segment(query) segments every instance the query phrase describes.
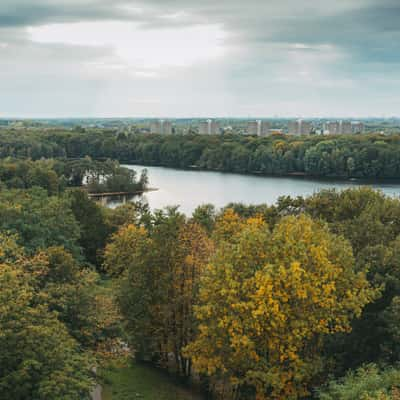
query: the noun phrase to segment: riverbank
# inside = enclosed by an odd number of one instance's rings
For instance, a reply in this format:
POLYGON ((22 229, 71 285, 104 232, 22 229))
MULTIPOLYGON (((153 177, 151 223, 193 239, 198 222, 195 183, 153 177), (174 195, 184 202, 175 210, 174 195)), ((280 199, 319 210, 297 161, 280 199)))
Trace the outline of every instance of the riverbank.
POLYGON ((302 180, 307 180, 319 182, 338 182, 347 183, 356 182, 360 184, 372 185, 375 184, 400 184, 400 177, 392 178, 365 178, 354 176, 328 175, 315 175, 304 172, 299 172, 277 173, 273 174, 260 171, 245 171, 245 172, 212 168, 204 168, 194 165, 183 167, 171 166, 156 164, 144 164, 138 161, 120 160, 121 166, 136 166, 143 169, 154 168, 165 168, 180 171, 192 171, 228 174, 243 176, 253 176, 269 178, 292 178, 302 180))
MULTIPOLYGON (((180 211, 189 216, 200 204, 211 203, 218 209, 224 207, 230 203, 259 204, 274 204, 281 196, 290 196, 295 198, 299 196, 310 196, 319 191, 332 189, 339 190, 356 187, 363 186, 361 181, 339 181, 313 180, 302 177, 270 177, 258 175, 250 175, 192 170, 183 170, 161 167, 148 167, 141 165, 123 165, 136 170, 147 168, 150 186, 161 188, 155 192, 149 192, 142 197, 152 210, 161 209, 167 206, 180 205, 180 211)), ((387 195, 394 196, 400 196, 400 184, 369 184, 364 185, 379 190, 387 195)))

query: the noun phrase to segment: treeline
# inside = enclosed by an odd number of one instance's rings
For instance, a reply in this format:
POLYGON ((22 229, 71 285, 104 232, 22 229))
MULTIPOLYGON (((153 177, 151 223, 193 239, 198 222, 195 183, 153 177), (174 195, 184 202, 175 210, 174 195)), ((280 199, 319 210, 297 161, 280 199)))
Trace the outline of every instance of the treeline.
POLYGON ((399 398, 399 369, 395 368, 400 359, 399 335, 400 311, 400 201, 369 189, 354 189, 341 192, 325 191, 307 198, 281 198, 276 205, 246 206, 234 203, 219 212, 211 205, 200 206, 189 219, 174 208, 140 215, 136 222, 122 226, 106 246, 104 268, 118 283, 117 300, 128 341, 137 358, 169 370, 183 378, 198 380, 217 399, 295 399, 302 398, 346 400, 393 400, 399 398))
POLYGON ((306 136, 298 137, 278 134, 263 138, 231 134, 217 135, 166 135, 130 134, 108 130, 85 130, 67 131, 59 129, 42 131, 4 130, 0 131, 0 157, 29 157, 33 159, 46 158, 81 158, 89 156, 95 159, 111 158, 123 162, 180 168, 197 168, 220 171, 279 175, 298 174, 320 177, 380 179, 398 179, 400 175, 400 135, 383 136, 376 135, 306 136))
POLYGON ((49 194, 55 194, 63 192, 68 187, 77 187, 84 186, 90 193, 109 192, 127 192, 132 193, 142 191, 146 189, 148 182, 146 169, 142 171, 141 175, 138 180, 136 171, 120 166, 118 162, 113 160, 99 161, 93 160, 89 157, 78 159, 67 160, 63 159, 42 159, 34 161, 30 159, 13 159, 9 157, 0 161, 0 187, 10 189, 28 189, 36 186, 46 189, 49 194))

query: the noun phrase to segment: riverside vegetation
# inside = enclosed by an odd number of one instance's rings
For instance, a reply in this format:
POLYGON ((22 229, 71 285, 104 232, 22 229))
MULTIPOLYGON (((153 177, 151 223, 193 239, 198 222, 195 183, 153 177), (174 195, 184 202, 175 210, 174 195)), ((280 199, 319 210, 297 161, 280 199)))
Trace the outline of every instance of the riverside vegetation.
POLYGON ((293 136, 277 134, 266 137, 245 136, 236 134, 210 135, 189 134, 185 135, 159 135, 118 132, 108 129, 90 129, 78 128, 74 130, 58 129, 33 129, 28 130, 8 129, 0 129, 0 157, 59 158, 83 158, 90 155, 93 159, 108 158, 128 163, 179 168, 197 168, 230 172, 267 174, 274 175, 302 174, 319 177, 382 179, 398 179, 400 175, 400 134, 385 135, 373 134, 319 136, 315 135, 303 136, 293 136))
POLYGON ((154 211, 134 202, 111 210, 94 203, 81 188, 76 188, 95 164, 97 176, 114 176, 103 172, 110 166, 131 185, 147 185, 146 176, 127 175, 115 162, 95 162, 90 159, 6 159, 0 161, 0 399, 74 400, 88 399, 96 382, 109 375, 106 366, 124 356, 169 372, 188 385, 198 386, 207 396, 230 400, 295 399, 390 400, 399 399, 400 321, 400 201, 367 188, 338 191, 324 191, 306 198, 281 197, 273 206, 232 204, 219 211, 211 205, 200 205, 191 216, 185 216, 176 208, 154 211))

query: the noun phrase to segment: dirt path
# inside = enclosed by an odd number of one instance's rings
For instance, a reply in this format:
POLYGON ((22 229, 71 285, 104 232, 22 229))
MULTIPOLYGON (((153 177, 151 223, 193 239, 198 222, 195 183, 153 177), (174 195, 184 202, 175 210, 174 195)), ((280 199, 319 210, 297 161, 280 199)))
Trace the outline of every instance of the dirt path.
POLYGON ((92 399, 93 400, 102 400, 102 387, 99 385, 97 385, 95 389, 93 391, 91 395, 92 399))

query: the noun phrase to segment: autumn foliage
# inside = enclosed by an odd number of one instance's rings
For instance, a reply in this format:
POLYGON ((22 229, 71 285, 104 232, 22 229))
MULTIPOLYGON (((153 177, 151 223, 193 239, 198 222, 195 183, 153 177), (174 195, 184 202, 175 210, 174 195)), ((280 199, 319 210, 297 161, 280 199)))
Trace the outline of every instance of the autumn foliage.
POLYGON ((196 382, 215 398, 224 400, 309 399, 378 400, 399 398, 398 371, 396 365, 400 360, 400 201, 369 189, 353 189, 340 192, 324 191, 307 198, 281 198, 274 206, 233 204, 220 211, 210 204, 199 207, 189 219, 174 207, 152 212, 143 204, 131 203, 113 210, 99 206, 79 191, 60 192, 35 187, 30 189, 1 190, 0 199, 0 399, 75 400, 88 399, 98 377, 92 372, 96 366, 99 372, 110 359, 118 359, 122 354, 167 370, 186 382, 196 382))
POLYGON ((173 368, 183 376, 189 376, 194 371, 210 378, 210 383, 225 387, 224 397, 236 397, 245 391, 254 393, 255 399, 294 399, 307 395, 309 386, 322 370, 323 359, 321 353, 324 336, 351 331, 351 320, 360 315, 364 306, 378 295, 379 289, 372 289, 362 271, 357 273, 351 246, 344 238, 330 233, 327 226, 304 215, 283 218, 272 230, 260 215, 245 220, 229 208, 217 220, 210 238, 200 226, 174 211, 158 214, 148 226, 125 226, 114 236, 105 253, 106 269, 120 279, 119 302, 134 347, 141 357, 155 361, 161 366, 173 368))
POLYGON ((331 235, 326 228, 305 216, 284 218, 271 233, 265 222, 258 218, 249 219, 239 226, 229 210, 221 222, 226 228, 229 224, 240 228, 227 240, 223 240, 218 243, 216 254, 202 278, 199 299, 196 315, 199 321, 199 334, 196 339, 186 350, 192 357, 195 366, 199 371, 229 379, 233 385, 251 385, 255 390, 258 399, 269 398, 297 398, 307 393, 307 385, 321 368, 320 350, 321 336, 349 330, 351 319, 360 314, 363 306, 373 299, 374 291, 370 289, 364 275, 354 271, 354 261, 350 245, 342 238, 331 235))
POLYGON ((195 320, 193 308, 197 298, 199 281, 211 252, 212 244, 204 231, 198 224, 185 221, 182 215, 171 209, 167 214, 159 213, 147 227, 130 225, 124 226, 113 238, 112 242, 107 246, 105 254, 105 267, 108 272, 120 278, 118 300, 132 344, 138 358, 153 360, 166 368, 172 361, 177 372, 183 376, 189 376, 191 372, 191 360, 183 355, 182 350, 194 338, 195 328, 195 320))

